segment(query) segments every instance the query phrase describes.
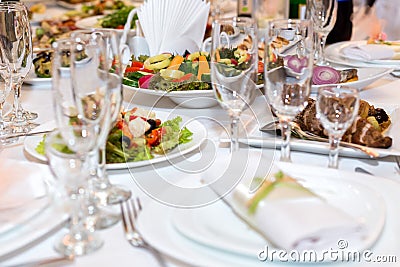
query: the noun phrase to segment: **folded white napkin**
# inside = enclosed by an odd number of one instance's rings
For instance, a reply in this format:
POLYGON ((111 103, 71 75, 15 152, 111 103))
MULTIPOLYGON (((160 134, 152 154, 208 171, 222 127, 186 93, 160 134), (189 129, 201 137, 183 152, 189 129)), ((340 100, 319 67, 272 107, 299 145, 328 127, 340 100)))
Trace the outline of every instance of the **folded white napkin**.
POLYGON ((347 58, 358 60, 367 61, 374 60, 378 60, 393 59, 395 56, 395 51, 391 48, 388 46, 376 44, 366 44, 364 45, 352 45, 344 47, 341 51, 342 55, 346 57, 347 58))
MULTIPOLYGON (((148 43, 151 56, 167 52, 183 54, 181 53, 185 52, 184 44, 190 45, 189 49, 199 49, 202 43, 205 31, 210 7, 210 3, 202 0, 147 0, 137 11, 137 13, 143 33, 148 43), (185 41, 182 45, 178 42, 185 41)), ((192 53, 197 51, 188 51, 192 53)))
POLYGON ((48 172, 48 167, 40 164, 27 163, 14 160, 4 160, 0 162, 0 211, 7 209, 17 208, 30 202, 34 199, 47 195, 47 190, 44 181, 44 177, 52 175, 48 172))

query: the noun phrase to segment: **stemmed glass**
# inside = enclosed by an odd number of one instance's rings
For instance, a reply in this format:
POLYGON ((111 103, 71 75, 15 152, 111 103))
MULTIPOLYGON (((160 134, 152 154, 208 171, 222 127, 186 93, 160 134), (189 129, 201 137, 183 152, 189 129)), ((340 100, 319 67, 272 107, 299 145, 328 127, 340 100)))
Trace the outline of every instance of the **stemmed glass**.
POLYGON ((3 109, 5 101, 11 90, 11 72, 8 66, 4 64, 0 64, 0 144, 4 144, 8 143, 6 139, 4 137, 11 132, 10 129, 5 127, 3 117, 3 109))
POLYGON ((237 18, 224 18, 215 20, 213 24, 212 33, 211 62, 211 79, 212 85, 216 98, 219 103, 228 113, 231 119, 231 148, 233 152, 239 150, 238 135, 238 125, 241 113, 249 106, 254 99, 256 90, 258 52, 257 45, 257 29, 255 20, 249 18, 239 17, 237 18))
POLYGON ((130 191, 119 186, 113 185, 110 182, 106 170, 106 144, 109 132, 115 123, 120 112, 123 97, 122 94, 122 86, 123 68, 120 47, 116 33, 112 31, 106 31, 97 30, 93 31, 78 31, 72 34, 73 39, 88 40, 94 37, 102 39, 106 47, 106 57, 103 63, 104 65, 104 70, 109 70, 107 87, 108 101, 107 111, 104 118, 101 122, 100 133, 98 140, 98 145, 92 154, 93 158, 92 161, 96 170, 93 174, 92 178, 94 185, 94 194, 98 197, 101 204, 106 205, 118 204, 119 202, 128 200, 131 195, 130 191))
POLYGON ((106 43, 104 39, 96 34, 90 34, 87 38, 79 37, 68 39, 60 40, 54 43, 53 62, 53 75, 52 79, 54 104, 56 119, 58 127, 64 127, 76 124, 87 124, 92 125, 96 128, 95 143, 96 144, 90 152, 91 174, 91 192, 89 199, 91 214, 93 219, 90 223, 96 225, 96 228, 105 228, 115 223, 119 220, 119 216, 105 211, 98 208, 98 200, 95 196, 97 191, 92 187, 98 187, 92 182, 97 179, 98 165, 98 156, 99 142, 104 139, 104 135, 108 135, 109 128, 111 123, 111 109, 114 113, 113 105, 119 105, 121 97, 117 92, 121 93, 121 80, 117 74, 110 73, 109 68, 109 62, 106 43))
POLYGON ((359 105, 359 95, 357 89, 344 86, 326 86, 319 88, 318 92, 316 105, 317 115, 324 128, 328 131, 329 135, 330 152, 329 153, 329 162, 328 167, 337 169, 338 165, 339 144, 343 135, 353 122, 358 113, 359 105))
POLYGON ((55 244, 55 249, 60 253, 67 256, 78 256, 86 254, 96 250, 102 246, 103 242, 92 229, 88 229, 85 225, 86 210, 85 201, 87 197, 88 180, 89 176, 88 153, 95 144, 96 129, 90 125, 76 125, 74 126, 61 128, 47 136, 45 141, 46 153, 52 173, 64 187, 71 202, 71 215, 69 227, 69 232, 61 237, 59 241, 55 244))
POLYGON ((310 4, 309 10, 311 18, 313 22, 315 34, 315 60, 317 65, 327 65, 324 50, 326 42, 327 37, 329 33, 333 28, 335 24, 337 17, 337 11, 338 7, 337 0, 312 0, 307 2, 310 4))
POLYGON ((290 150, 291 122, 299 112, 303 110, 307 103, 310 92, 313 66, 313 29, 311 21, 307 20, 292 20, 274 20, 269 23, 268 32, 265 38, 265 93, 272 110, 279 118, 282 136, 281 153, 281 161, 291 161, 290 156, 290 150))
POLYGON ((31 30, 26 7, 22 4, 17 2, 2 2, 0 5, 0 21, 4 20, 4 26, 0 28, 0 62, 6 64, 10 67, 12 74, 12 85, 14 92, 14 113, 11 117, 11 127, 14 132, 25 132, 30 130, 38 125, 27 120, 36 119, 38 114, 29 112, 23 110, 20 103, 21 87, 24 80, 28 74, 32 65, 32 45, 31 30))

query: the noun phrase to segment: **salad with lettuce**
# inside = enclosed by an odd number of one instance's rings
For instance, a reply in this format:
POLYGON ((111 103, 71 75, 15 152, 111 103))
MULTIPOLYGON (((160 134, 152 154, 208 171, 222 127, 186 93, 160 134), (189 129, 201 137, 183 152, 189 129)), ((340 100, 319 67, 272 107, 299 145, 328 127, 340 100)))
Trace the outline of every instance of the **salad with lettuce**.
MULTIPOLYGON (((156 117, 154 112, 145 110, 140 108, 134 108, 128 111, 121 112, 120 116, 114 126, 110 131, 106 145, 106 163, 118 163, 133 162, 152 159, 156 155, 162 155, 167 153, 179 145, 192 141, 192 137, 193 133, 186 127, 181 127, 182 118, 178 116, 170 120, 162 121, 156 117)), ((35 149, 38 154, 45 155, 45 141, 46 135, 35 149)), ((56 148, 63 153, 74 153, 65 146, 56 148)))
POLYGON ((191 142, 193 133, 185 127, 181 128, 182 118, 178 116, 173 119, 162 122, 161 120, 157 118, 155 113, 139 108, 135 108, 126 112, 122 112, 120 117, 108 136, 106 147, 106 159, 107 163, 117 163, 132 162, 152 159, 157 154, 164 154, 171 150, 180 144, 191 142))

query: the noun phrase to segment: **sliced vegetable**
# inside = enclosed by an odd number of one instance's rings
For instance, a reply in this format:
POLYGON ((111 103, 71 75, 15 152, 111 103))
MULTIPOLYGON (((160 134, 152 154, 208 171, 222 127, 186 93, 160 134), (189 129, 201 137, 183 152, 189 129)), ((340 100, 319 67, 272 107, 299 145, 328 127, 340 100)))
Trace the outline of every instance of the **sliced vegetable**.
POLYGON ((168 69, 174 70, 178 70, 180 66, 184 60, 184 58, 180 55, 176 55, 171 61, 170 65, 169 65, 168 69))
POLYGON ((151 73, 150 75, 146 75, 141 77, 140 79, 139 77, 138 84, 141 89, 142 88, 147 89, 149 88, 149 84, 151 79, 153 76, 151 73))
POLYGON ((210 73, 210 68, 207 59, 204 55, 200 55, 202 56, 199 56, 199 65, 197 77, 198 80, 201 80, 203 74, 210 73))
POLYGON ((179 79, 186 74, 183 71, 171 69, 163 69, 161 70, 160 71, 160 75, 165 79, 170 80, 175 79, 179 79))
POLYGON ((171 54, 161 54, 148 58, 144 63, 144 67, 151 70, 159 70, 165 68, 169 66, 171 61, 170 58, 171 58, 171 54))
POLYGON ((297 73, 301 73, 303 69, 307 67, 307 58, 305 57, 300 58, 296 55, 289 55, 291 56, 286 56, 285 59, 287 62, 287 66, 293 71, 297 73))
POLYGON ((312 80, 313 84, 317 85, 328 84, 334 84, 339 83, 341 77, 339 71, 331 67, 325 66, 315 66, 313 72, 313 76, 312 80))

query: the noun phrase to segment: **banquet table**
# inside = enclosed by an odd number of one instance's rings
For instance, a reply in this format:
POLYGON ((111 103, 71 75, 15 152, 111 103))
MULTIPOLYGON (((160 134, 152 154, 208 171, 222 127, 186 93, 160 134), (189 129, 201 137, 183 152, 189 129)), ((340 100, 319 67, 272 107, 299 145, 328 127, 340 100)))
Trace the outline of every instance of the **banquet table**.
MULTIPOLYGON (((161 97, 124 89, 124 108, 137 106, 158 111, 172 112, 192 118, 198 119, 207 129, 207 139, 203 142, 213 144, 219 152, 223 154, 229 154, 229 143, 220 141, 229 125, 229 118, 225 111, 218 105, 209 108, 199 109, 193 109, 178 106, 167 97, 161 97)), ((140 248, 134 248, 125 240, 122 223, 118 223, 98 232, 105 243, 99 250, 87 255, 77 258, 67 266, 158 266, 156 261, 150 253, 140 248)), ((158 190, 162 194, 163 190, 158 170, 162 170, 162 176, 169 182, 189 187, 199 185, 199 181, 182 172, 177 176, 174 165, 167 162, 163 162, 138 168, 114 170, 108 171, 111 182, 129 188, 132 192, 133 196, 141 199, 144 211, 150 205, 158 201, 147 194, 138 185, 136 178, 140 181, 145 180, 148 185, 158 190)), ((376 159, 352 157, 339 157, 339 169, 351 173, 355 173, 355 168, 360 167, 372 173, 378 184, 380 179, 386 180, 400 188, 400 172, 393 155, 376 159)), ((5 257, 0 257, 0 266, 10 266, 47 258, 59 256, 53 248, 57 236, 66 229, 62 224, 37 240, 5 257)), ((36 112, 40 115, 35 122, 43 124, 54 119, 52 100, 51 84, 41 84, 37 85, 23 85, 21 97, 22 105, 27 110, 36 112)), ((374 103, 383 103, 387 105, 400 106, 400 79, 387 75, 362 90, 360 94, 361 98, 374 103)), ((400 266, 400 241, 393 230, 384 228, 382 235, 386 236, 384 241, 378 240, 376 245, 371 248, 372 251, 376 247, 379 253, 397 256, 397 263, 380 264, 376 263, 329 263, 330 266, 400 266), (385 247, 385 240, 390 240, 391 247, 385 247)), ((17 143, 4 147, 0 152, 0 161, 13 160, 23 163, 28 162, 47 168, 46 163, 41 162, 30 155, 24 150, 24 138, 20 138, 17 143)), ((326 168, 328 161, 327 155, 297 151, 292 151, 292 161, 305 167, 312 166, 326 168)), ((214 254, 214 266, 243 266, 243 262, 233 254, 221 252, 219 260, 214 254)), ((169 266, 188 266, 188 262, 194 263, 197 259, 191 259, 185 262, 164 254, 169 266)), ((200 150, 196 150, 179 158, 179 162, 197 161, 203 145, 200 150)), ((262 148, 263 152, 268 153, 273 162, 279 160, 279 150, 262 148)), ((266 106, 261 95, 254 104, 255 109, 266 110, 266 106)), ((386 214, 400 228, 400 212, 386 214)), ((150 227, 157 228, 163 221, 155 215, 150 227)), ((280 266, 289 264, 266 262, 259 262, 258 266, 280 266)), ((241 149, 261 150, 261 148, 252 148, 241 143, 241 149)), ((243 117, 243 121, 255 119, 246 113, 243 117)), ((359 175, 367 180, 371 176, 367 174, 359 175)), ((326 264, 316 264, 312 266, 329 266, 326 264)), ((205 253, 201 257, 206 259, 209 255, 205 253)), ((396 120, 393 127, 398 127, 396 120)), ((294 262, 293 266, 302 265, 294 262)), ((384 195, 386 192, 378 192, 384 195)))
MULTIPOLYGON (((121 222, 107 229, 99 231, 104 241, 104 246, 99 250, 93 253, 76 259, 71 266, 110 266, 114 264, 121 266, 157 266, 155 261, 149 253, 144 250, 131 247, 124 238, 121 222)), ((168 111, 175 108, 175 113, 192 117, 209 118, 201 121, 206 127, 208 131, 207 139, 215 144, 220 150, 229 151, 226 143, 219 144, 222 128, 215 121, 218 121, 227 127, 229 119, 224 110, 217 106, 205 109, 190 109, 177 107, 172 101, 167 98, 158 99, 158 97, 131 91, 124 90, 124 106, 134 105, 161 111, 168 111)), ((384 179, 390 179, 396 182, 400 181, 400 175, 394 157, 390 156, 378 159, 354 158, 340 157, 339 169, 354 172, 355 167, 359 166, 384 179)), ((24 108, 37 112, 39 116, 36 122, 43 123, 53 119, 51 95, 51 86, 32 86, 24 85, 22 92, 22 101, 24 108)), ((400 79, 394 79, 388 75, 377 81, 361 92, 362 99, 372 100, 376 103, 392 104, 397 105, 400 99, 399 91, 400 79)), ((12 257, 1 259, 0 265, 10 265, 58 255, 52 248, 57 234, 54 233, 15 253, 12 257)), ((138 187, 129 171, 125 170, 108 171, 112 183, 125 186, 133 191, 133 195, 141 198, 144 208, 155 200, 149 197, 138 187)), ((23 137, 17 143, 4 148, 0 155, 1 160, 11 159, 23 162, 34 162, 43 165, 25 152, 23 146, 23 137)), ((291 158, 294 163, 324 167, 327 165, 327 155, 324 155, 294 151, 291 158)), ((129 170, 135 174, 142 172, 156 171, 158 166, 162 167, 166 174, 168 176, 168 169, 172 169, 173 165, 163 163, 129 170)), ((196 181, 191 181, 183 175, 179 177, 168 177, 173 182, 182 182, 187 185, 199 183, 196 181)), ((158 178, 155 174, 154 177, 146 177, 155 188, 159 183, 158 178)), ((169 258, 170 266, 186 266, 186 264, 169 258)), ((388 252, 400 256, 400 246, 391 248, 388 252)), ((279 157, 279 150, 268 149, 276 161, 279 157)), ((195 159, 199 152, 193 152, 188 155, 185 160, 195 159)), ((154 220, 154 227, 157 227, 158 220, 154 220)), ((398 214, 391 214, 387 216, 398 216, 398 214)), ((241 149, 248 149, 243 145, 241 149)), ((386 266, 393 266, 393 262, 386 266)), ((227 253, 225 257, 231 257, 227 253)), ((396 218, 399 223, 400 218, 396 218)), ((400 241, 396 242, 400 245, 400 241)), ((231 266, 235 266, 233 262, 231 266)))

